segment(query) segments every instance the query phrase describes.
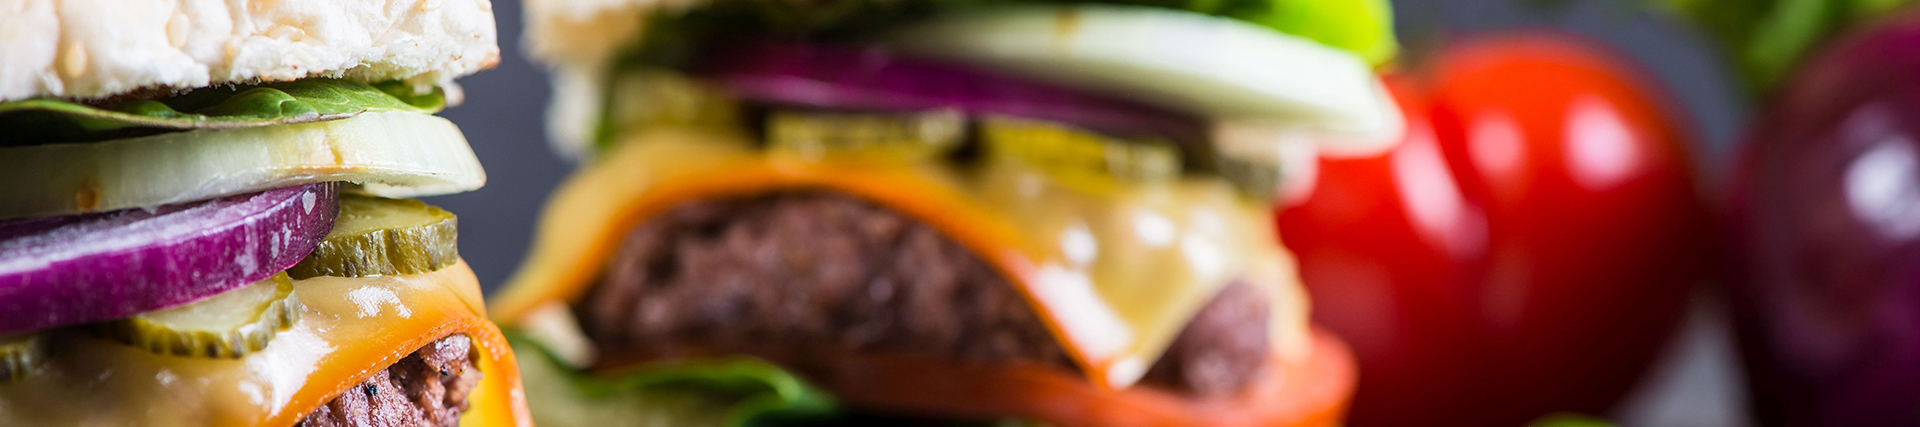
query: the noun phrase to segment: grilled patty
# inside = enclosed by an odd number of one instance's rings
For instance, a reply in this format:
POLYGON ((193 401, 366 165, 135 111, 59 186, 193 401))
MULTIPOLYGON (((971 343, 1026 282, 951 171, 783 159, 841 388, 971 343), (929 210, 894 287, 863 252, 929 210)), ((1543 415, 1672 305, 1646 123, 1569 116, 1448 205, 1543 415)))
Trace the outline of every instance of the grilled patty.
POLYGON ((425 346, 345 392, 309 414, 297 426, 308 427, 457 427, 460 415, 468 408, 468 395, 479 382, 482 375, 476 365, 478 356, 466 335, 452 335, 425 346))
MULTIPOLYGON (((978 257, 925 224, 857 198, 828 192, 796 192, 745 198, 692 201, 675 207, 631 229, 601 281, 576 308, 587 334, 613 359, 692 356, 682 349, 748 353, 795 365, 829 363, 844 354, 877 354, 938 357, 968 363, 1041 363, 1076 369, 1023 296, 999 273, 978 257)), ((1196 395, 1227 395, 1245 387, 1264 367, 1268 354, 1268 305, 1253 287, 1234 283, 1204 307, 1143 380, 1149 385, 1196 395)))

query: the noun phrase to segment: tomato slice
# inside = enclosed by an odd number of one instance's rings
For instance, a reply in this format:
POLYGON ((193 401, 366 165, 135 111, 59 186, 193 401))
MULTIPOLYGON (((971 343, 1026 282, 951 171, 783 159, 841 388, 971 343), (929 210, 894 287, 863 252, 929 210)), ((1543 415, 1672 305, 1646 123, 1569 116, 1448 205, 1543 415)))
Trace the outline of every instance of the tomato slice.
POLYGON ((1356 380, 1355 364, 1346 345, 1328 332, 1316 329, 1313 333, 1313 352, 1306 358, 1290 364, 1274 357, 1262 380, 1240 395, 1198 400, 1146 386, 1111 391, 1088 382, 1081 374, 1050 365, 993 366, 960 364, 947 361, 891 356, 863 356, 843 358, 812 378, 852 405, 881 411, 944 415, 970 419, 1012 418, 1041 421, 1063 427, 1095 426, 1116 427, 1180 426, 1251 427, 1329 427, 1341 424, 1356 380))

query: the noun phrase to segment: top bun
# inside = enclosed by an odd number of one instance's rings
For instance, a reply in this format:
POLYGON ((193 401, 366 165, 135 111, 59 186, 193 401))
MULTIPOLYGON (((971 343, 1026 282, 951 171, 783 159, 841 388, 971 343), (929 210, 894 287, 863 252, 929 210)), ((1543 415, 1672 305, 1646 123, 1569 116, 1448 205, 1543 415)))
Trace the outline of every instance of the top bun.
POLYGON ((427 0, 390 2, 370 0, 285 0, 251 3, 216 0, 146 1, 102 0, 0 0, 0 89, 0 102, 41 97, 76 99, 100 98, 145 89, 189 89, 213 85, 290 80, 313 76, 340 77, 369 82, 399 79, 422 84, 441 83, 498 64, 499 55, 492 9, 488 0, 427 0))

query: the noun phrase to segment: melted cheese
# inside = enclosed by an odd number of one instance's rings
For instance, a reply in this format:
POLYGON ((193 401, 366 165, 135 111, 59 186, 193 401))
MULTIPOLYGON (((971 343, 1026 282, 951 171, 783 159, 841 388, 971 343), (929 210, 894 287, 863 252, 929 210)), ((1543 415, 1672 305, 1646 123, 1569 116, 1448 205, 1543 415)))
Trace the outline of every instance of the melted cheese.
POLYGON ((634 135, 611 154, 578 173, 556 193, 544 212, 531 253, 496 304, 496 313, 510 325, 544 301, 577 301, 598 278, 626 230, 676 204, 691 200, 805 189, 827 189, 859 196, 929 224, 999 269, 1025 294, 1050 329, 1095 384, 1121 389, 1138 380, 1204 304, 1236 278, 1261 288, 1272 298, 1272 330, 1277 355, 1298 358, 1308 353, 1305 298, 1294 278, 1290 256, 1278 244, 1265 207, 1238 197, 1219 180, 1189 179, 1163 185, 1134 186, 1109 194, 1088 194, 1052 181, 1046 173, 1009 162, 990 162, 981 170, 963 170, 944 162, 913 163, 847 157, 801 158, 755 150, 743 135, 710 130, 656 129, 634 135))
POLYGON ((480 292, 472 271, 462 262, 432 273, 409 276, 361 278, 322 277, 296 282, 296 292, 304 306, 300 321, 279 335, 263 350, 241 359, 208 359, 157 355, 143 350, 74 333, 59 334, 52 348, 51 361, 22 381, 0 387, 0 426, 287 426, 344 391, 423 346, 450 334, 466 334, 474 340, 484 380, 470 395, 471 408, 462 418, 463 427, 529 426, 516 363, 499 330, 486 320, 480 292))

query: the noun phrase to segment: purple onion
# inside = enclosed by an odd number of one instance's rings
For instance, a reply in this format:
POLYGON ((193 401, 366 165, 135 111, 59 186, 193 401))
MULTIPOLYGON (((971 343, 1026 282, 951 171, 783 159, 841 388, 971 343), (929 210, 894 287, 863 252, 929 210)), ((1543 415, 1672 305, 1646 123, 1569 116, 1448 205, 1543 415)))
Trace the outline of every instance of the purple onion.
POLYGON ((127 317, 135 314, 180 305, 255 282, 291 267, 312 251, 331 228, 337 212, 337 184, 325 183, 269 190, 264 192, 161 207, 61 217, 29 219, 0 223, 0 334, 27 331, 127 317))
POLYGON ((1165 137, 1178 141, 1205 141, 1205 124, 1198 118, 1127 100, 1090 94, 1006 76, 958 64, 900 57, 883 48, 859 48, 798 42, 728 40, 705 46, 693 73, 716 80, 737 97, 764 102, 834 109, 897 111, 917 111, 950 108, 973 114, 996 114, 1060 122, 1116 135, 1165 137))
POLYGON ((1811 63, 1773 101, 1746 149, 1732 200, 1731 233, 1735 259, 1731 296, 1752 386, 1756 419, 1767 426, 1920 425, 1920 15, 1910 14, 1841 42, 1811 63))

